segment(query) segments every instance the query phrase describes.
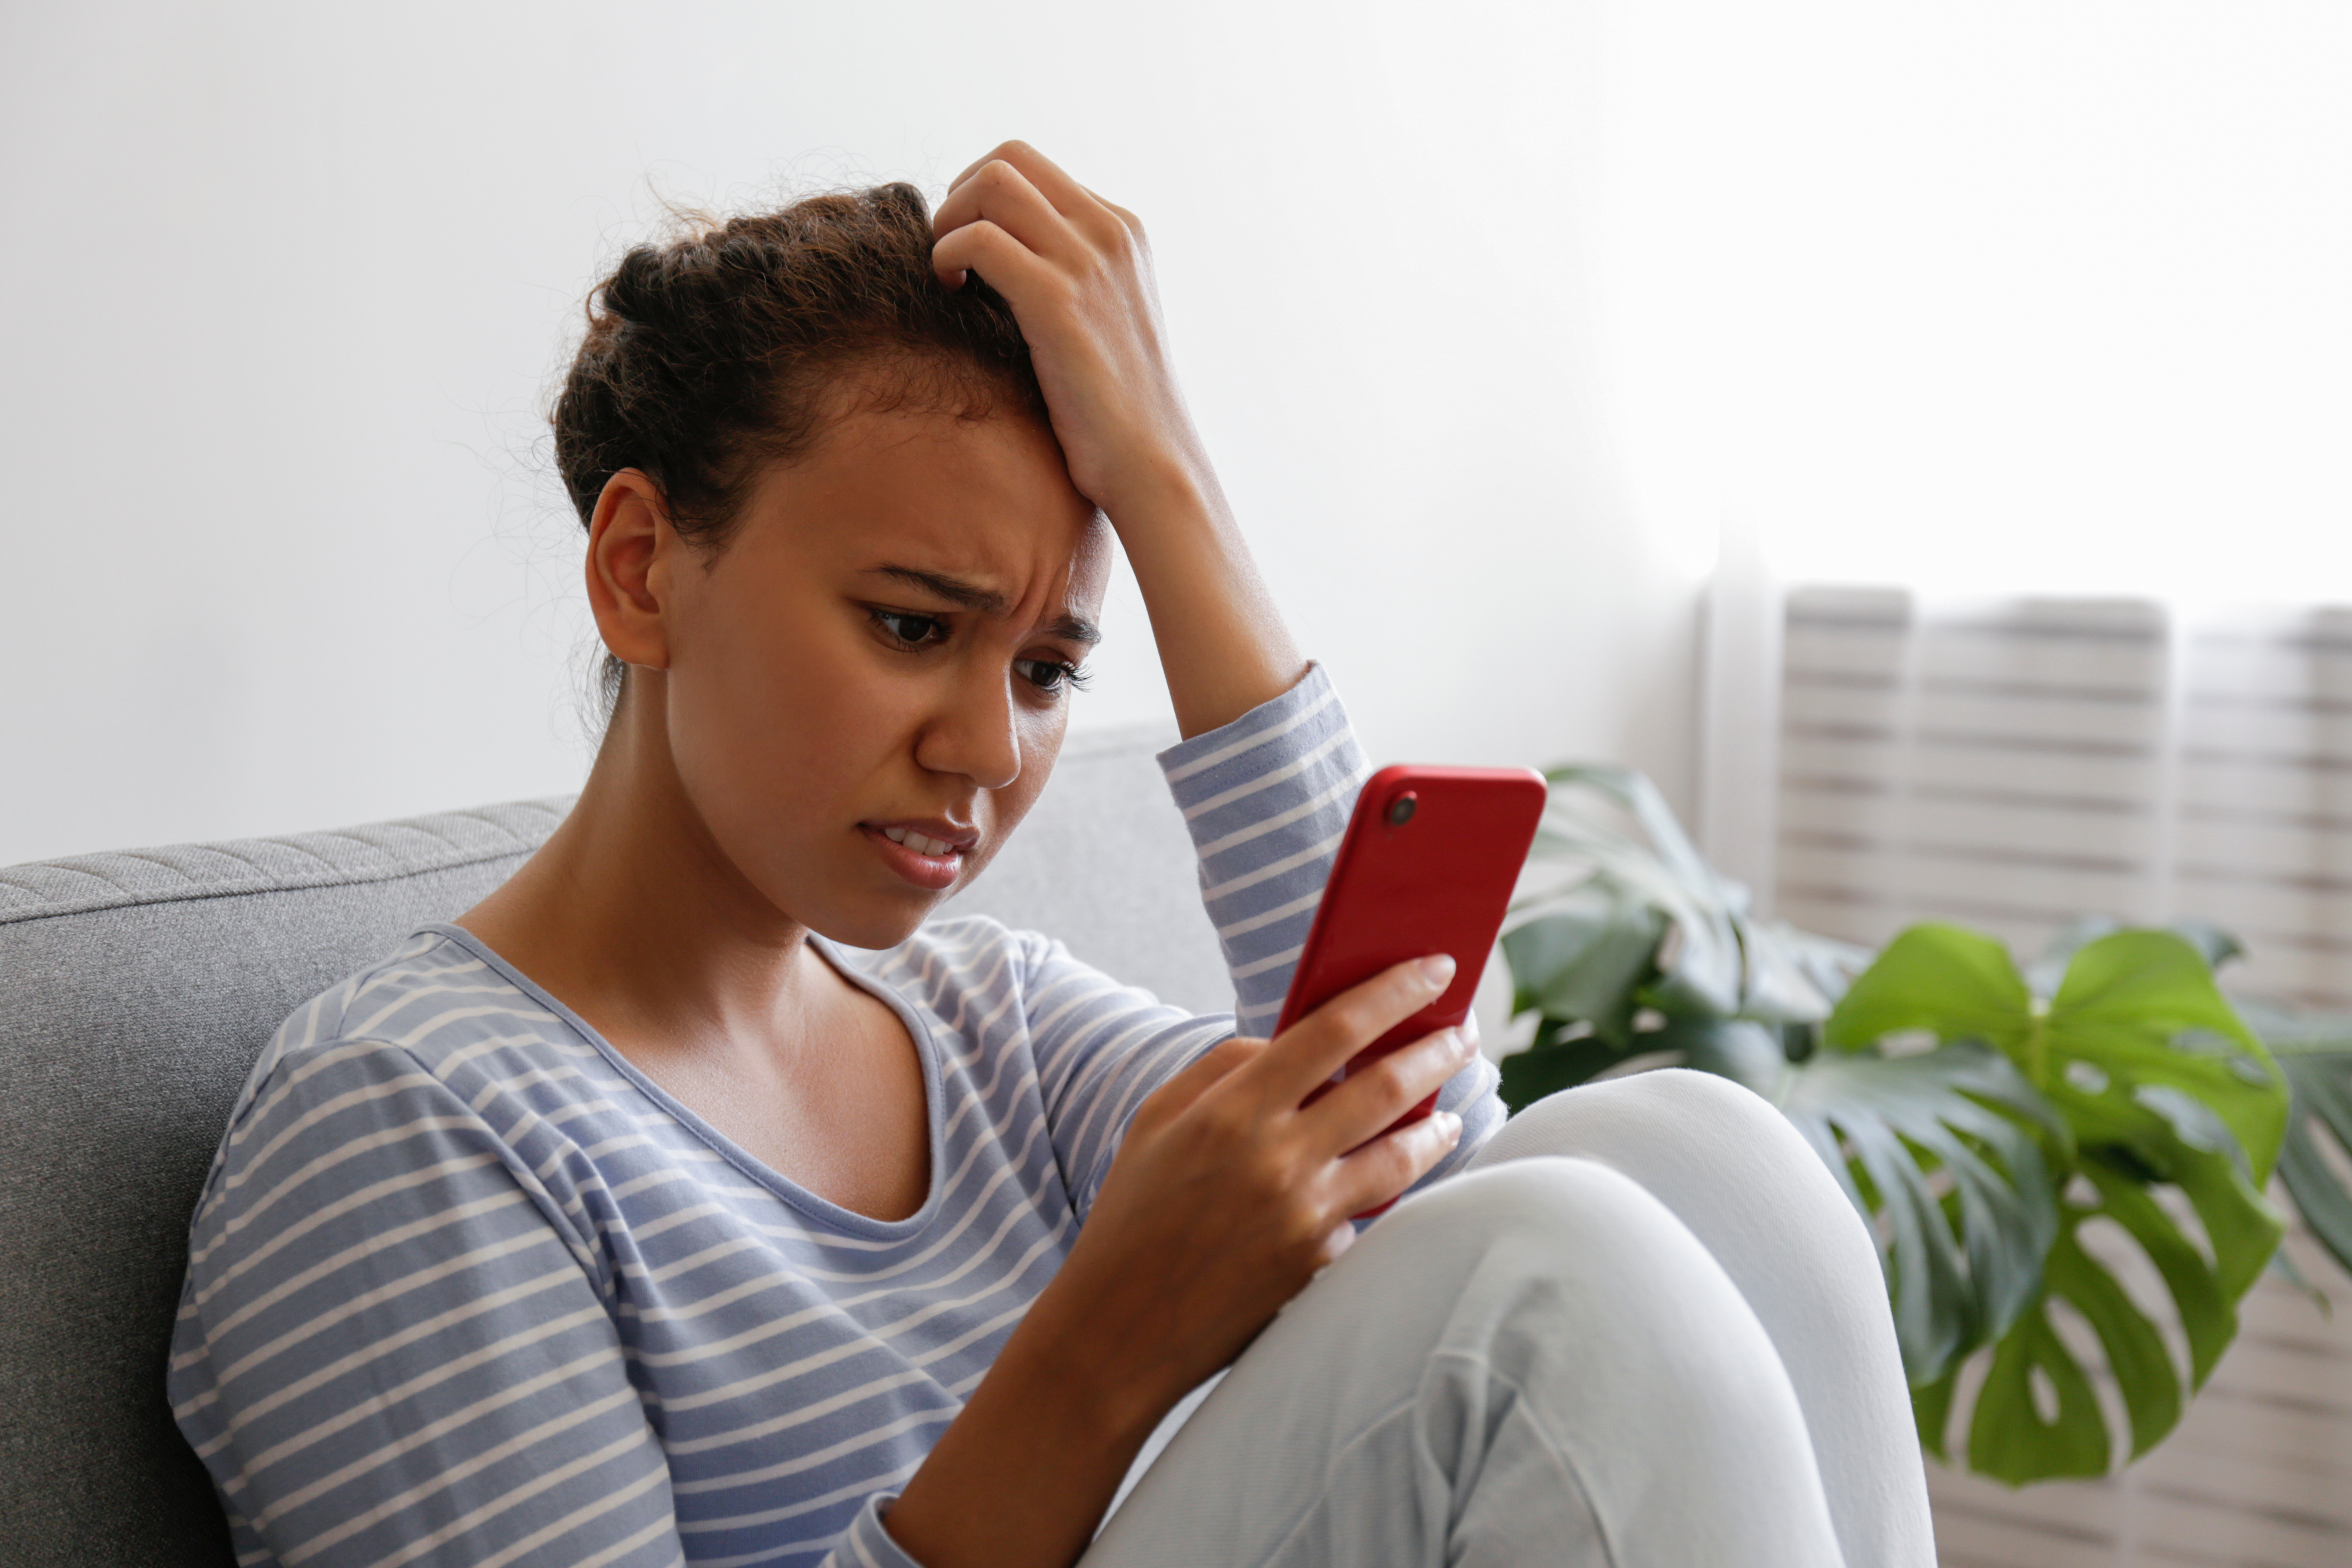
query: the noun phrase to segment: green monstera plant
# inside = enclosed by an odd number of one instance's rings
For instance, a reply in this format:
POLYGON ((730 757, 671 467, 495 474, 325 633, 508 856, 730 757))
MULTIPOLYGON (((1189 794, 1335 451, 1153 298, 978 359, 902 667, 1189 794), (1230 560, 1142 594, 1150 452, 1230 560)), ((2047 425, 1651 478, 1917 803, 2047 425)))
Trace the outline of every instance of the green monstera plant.
POLYGON ((1750 916, 1744 892, 1706 864, 1648 780, 1625 769, 1562 767, 1530 859, 1531 884, 1503 937, 1518 1013, 1538 1016, 1532 1042, 1503 1062, 1503 1093, 1514 1108, 1603 1072, 1678 1063, 1730 1076, 1773 1100, 1822 1157, 1877 1237, 1923 1445, 1934 1455, 2011 1484, 2108 1472, 2118 1447, 2095 1390, 2100 1361, 2123 1408, 2126 1463, 2168 1434, 2235 1334, 2237 1304, 2280 1252, 2284 1215, 2264 1194, 2275 1169, 2320 1241, 2352 1270, 2352 1203, 2320 1144, 2352 1150, 2352 1022, 2241 1012, 2215 985, 2213 969, 2239 951, 2227 935, 2194 922, 2159 931, 2079 921, 2025 969, 1992 937, 1948 924, 1914 925, 1876 954, 1750 916), (2151 1318, 2125 1278, 2134 1274, 2168 1297, 2168 1311, 2151 1318), (2085 1324, 2100 1352, 2088 1367, 2062 1320, 2085 1324))

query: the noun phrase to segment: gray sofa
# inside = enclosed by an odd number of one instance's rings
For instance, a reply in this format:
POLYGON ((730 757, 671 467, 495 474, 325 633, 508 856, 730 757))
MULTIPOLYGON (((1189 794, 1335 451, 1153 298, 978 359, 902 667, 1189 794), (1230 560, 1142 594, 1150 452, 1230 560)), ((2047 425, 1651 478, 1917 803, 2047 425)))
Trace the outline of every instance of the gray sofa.
MULTIPOLYGON (((551 799, 284 837, 93 855, 0 869, 0 1561, 11 1564, 225 1564, 233 1559, 207 1477, 173 1426, 163 1394, 163 1365, 184 1267, 186 1222, 238 1088, 267 1036, 294 1005, 385 951, 410 928, 459 913, 498 885, 559 821, 565 802, 551 799)), ((977 885, 947 906, 1061 935, 1080 956, 1196 1011, 1229 1009, 1232 994, 1197 893, 1191 848, 1150 754, 1170 737, 1128 731, 1074 738, 1031 820, 977 885)))

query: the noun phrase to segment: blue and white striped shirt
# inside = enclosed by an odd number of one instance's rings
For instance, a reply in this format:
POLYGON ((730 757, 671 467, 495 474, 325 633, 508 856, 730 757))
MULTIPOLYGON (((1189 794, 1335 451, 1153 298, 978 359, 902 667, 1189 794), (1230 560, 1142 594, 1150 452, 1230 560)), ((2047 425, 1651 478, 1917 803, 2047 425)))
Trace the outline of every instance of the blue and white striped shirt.
MULTIPOLYGON (((168 1384, 176 1416, 222 1491, 241 1563, 393 1567, 403 1563, 912 1566, 881 1528, 879 1514, 958 1411, 1071 1247, 1132 1115, 1153 1089, 1237 1027, 1232 1016, 1194 1017, 1102 976, 1046 938, 969 917, 939 921, 866 968, 813 938, 836 966, 894 1009, 918 1046, 929 1114, 931 1188, 918 1214, 886 1223, 828 1204, 766 1168, 656 1085, 569 1011, 459 928, 435 925, 296 1012, 265 1050, 243 1092, 198 1206, 168 1384)), ((1287 694, 1160 759, 1202 855, 1203 893, 1232 966, 1243 1030, 1271 1026, 1365 769, 1337 699, 1318 669, 1287 694)), ((1479 1061, 1443 1098, 1466 1121, 1456 1165, 1502 1121, 1492 1067, 1479 1061)))

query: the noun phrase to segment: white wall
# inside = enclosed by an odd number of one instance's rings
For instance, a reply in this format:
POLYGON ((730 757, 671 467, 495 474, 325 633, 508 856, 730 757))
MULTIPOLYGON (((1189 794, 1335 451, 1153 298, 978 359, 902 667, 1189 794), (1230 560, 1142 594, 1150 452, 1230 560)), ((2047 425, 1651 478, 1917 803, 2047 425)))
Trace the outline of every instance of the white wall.
MULTIPOLYGON (((1001 137, 1024 135, 1150 222, 1192 397, 1276 587, 1308 646, 1339 673, 1376 758, 1539 762, 1570 755, 1636 761, 1682 794, 1690 770, 1695 598, 1706 552, 1629 498, 1598 226, 1606 220, 1614 4, 997 5, 425 0, 401 7, 136 1, 0 12, 0 452, 7 479, 0 696, 0 862, 132 844, 312 827, 571 788, 583 772, 576 529, 551 472, 540 416, 588 284, 668 198, 754 201, 779 179, 911 178, 933 189, 1001 137)), ((1127 596, 1081 723, 1155 717, 1164 710, 1139 610, 1127 596)))
POLYGON ((1977 0, 1965 5, 1901 5, 1881 0, 1651 0, 1632 11, 1611 67, 1622 95, 1614 248, 1643 259, 1616 291, 1619 313, 1640 342, 1635 427, 1675 443, 1664 467, 1686 484, 1706 471, 1781 572, 1800 579, 1903 583, 1946 593, 2139 593, 2175 601, 2352 596, 2352 8, 2336 0, 1977 0))

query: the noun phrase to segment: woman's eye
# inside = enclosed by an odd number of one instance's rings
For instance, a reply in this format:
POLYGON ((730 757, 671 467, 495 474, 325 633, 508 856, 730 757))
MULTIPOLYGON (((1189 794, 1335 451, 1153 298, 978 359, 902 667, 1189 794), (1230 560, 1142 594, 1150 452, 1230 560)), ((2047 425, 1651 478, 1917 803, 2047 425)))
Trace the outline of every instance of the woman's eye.
POLYGON ((895 640, 911 646, 924 646, 945 639, 946 626, 939 616, 877 608, 870 611, 875 623, 895 640))
POLYGON ((1015 668, 1041 692, 1055 693, 1066 689, 1083 689, 1087 681, 1087 673, 1082 667, 1066 662, 1045 659, 1023 659, 1015 662, 1015 668))

